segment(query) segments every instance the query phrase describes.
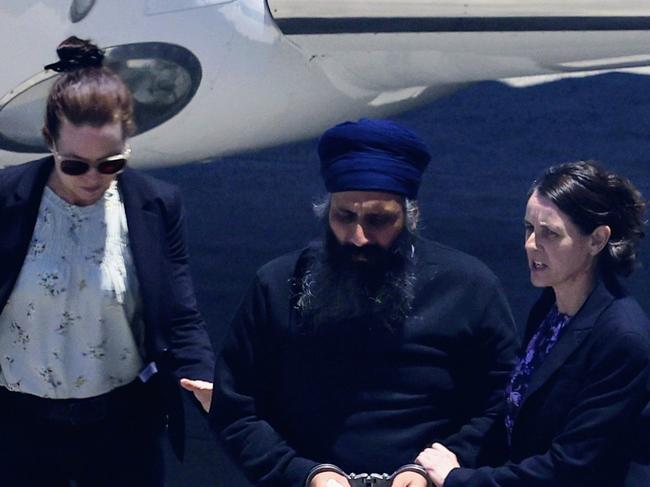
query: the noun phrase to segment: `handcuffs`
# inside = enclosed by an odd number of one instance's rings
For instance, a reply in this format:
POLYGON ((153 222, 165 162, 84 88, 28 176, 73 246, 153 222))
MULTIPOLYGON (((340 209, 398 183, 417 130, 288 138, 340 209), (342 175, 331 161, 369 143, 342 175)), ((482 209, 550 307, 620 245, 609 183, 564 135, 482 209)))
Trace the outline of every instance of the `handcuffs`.
POLYGON ((427 487, 433 487, 433 484, 425 469, 421 466, 416 464, 408 464, 401 467, 391 474, 365 473, 358 474, 352 473, 348 474, 334 464, 319 464, 310 471, 305 483, 305 487, 310 487, 310 483, 317 474, 325 472, 334 472, 346 478, 351 487, 391 487, 394 479, 397 475, 407 471, 414 472, 424 477, 427 482, 427 487))

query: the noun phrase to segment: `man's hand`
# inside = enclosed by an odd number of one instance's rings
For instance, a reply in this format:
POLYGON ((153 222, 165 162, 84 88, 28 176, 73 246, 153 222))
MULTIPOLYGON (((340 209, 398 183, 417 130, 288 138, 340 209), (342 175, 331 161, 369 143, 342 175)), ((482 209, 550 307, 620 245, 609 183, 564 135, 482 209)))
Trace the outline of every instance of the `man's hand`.
POLYGON ((213 384, 210 382, 199 380, 192 380, 185 378, 181 378, 180 384, 183 388, 193 393, 198 401, 199 401, 206 412, 210 412, 212 394, 213 388, 213 384))
POLYGON ((326 471, 317 474, 313 477, 310 483, 309 487, 350 487, 350 485, 347 478, 335 472, 330 471, 326 471))
POLYGON ((428 480, 420 474, 415 472, 409 471, 404 471, 395 476, 391 485, 391 487, 427 487, 428 480))
POLYGON ((434 443, 431 448, 424 449, 417 457, 416 462, 423 466, 433 481, 436 487, 442 487, 447 476, 452 469, 460 467, 460 465, 455 454, 439 443, 434 443))

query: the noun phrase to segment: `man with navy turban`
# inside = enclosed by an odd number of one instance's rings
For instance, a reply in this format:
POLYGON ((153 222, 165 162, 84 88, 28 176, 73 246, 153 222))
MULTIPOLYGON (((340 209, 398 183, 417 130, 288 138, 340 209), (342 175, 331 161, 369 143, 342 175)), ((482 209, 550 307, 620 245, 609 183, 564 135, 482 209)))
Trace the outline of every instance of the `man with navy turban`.
POLYGON ((460 252, 417 236, 417 191, 431 154, 416 134, 390 121, 365 119, 338 125, 323 133, 318 149, 327 197, 314 208, 324 222, 324 237, 302 249, 274 260, 259 269, 252 286, 236 314, 217 368, 210 424, 257 487, 350 487, 347 473, 395 473, 392 487, 426 487, 429 478, 413 461, 421 450, 435 442, 443 443, 458 456, 462 466, 474 466, 500 460, 488 441, 498 427, 504 387, 516 354, 515 324, 495 276, 479 261, 460 252))

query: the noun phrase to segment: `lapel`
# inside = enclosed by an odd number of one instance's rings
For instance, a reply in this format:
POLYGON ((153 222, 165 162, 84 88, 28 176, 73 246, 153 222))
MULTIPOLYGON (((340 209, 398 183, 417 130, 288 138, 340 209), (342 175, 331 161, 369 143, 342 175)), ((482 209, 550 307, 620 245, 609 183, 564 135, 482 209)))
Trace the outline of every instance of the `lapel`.
POLYGON ((38 211, 44 189, 53 166, 53 159, 51 156, 25 164, 23 173, 19 177, 12 194, 7 195, 6 204, 0 208, 0 311, 4 308, 18 277, 26 256, 38 215, 38 211))
MULTIPOLYGON (((546 383, 588 336, 599 316, 610 304, 614 298, 601 279, 599 280, 592 292, 578 312, 569 323, 558 341, 538 369, 532 376, 529 385, 522 402, 522 410, 526 401, 530 397, 546 383)), ((550 305, 545 307, 545 312, 548 312, 550 305)), ((539 324, 539 318, 536 323, 539 324)))
POLYGON ((160 213, 154 200, 152 189, 132 170, 128 168, 119 176, 118 187, 123 199, 128 228, 130 248, 136 270, 143 307, 143 316, 145 327, 145 347, 148 352, 153 350, 151 340, 155 340, 157 334, 153 331, 158 329, 157 324, 162 321, 159 313, 163 300, 160 283, 165 282, 162 274, 164 262, 164 246, 160 243, 165 241, 165 235, 161 220, 160 213))

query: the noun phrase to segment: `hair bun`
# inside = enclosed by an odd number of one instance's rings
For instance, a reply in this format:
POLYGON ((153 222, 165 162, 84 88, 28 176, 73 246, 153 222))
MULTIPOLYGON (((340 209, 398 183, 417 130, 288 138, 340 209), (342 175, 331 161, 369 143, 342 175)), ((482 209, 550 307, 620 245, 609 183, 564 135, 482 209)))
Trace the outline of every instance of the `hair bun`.
POLYGON ((48 69, 60 72, 68 72, 83 68, 101 67, 104 59, 104 54, 102 50, 87 40, 80 39, 75 36, 71 36, 60 44, 57 49, 57 54, 60 60, 59 61, 45 66, 44 69, 48 69))

